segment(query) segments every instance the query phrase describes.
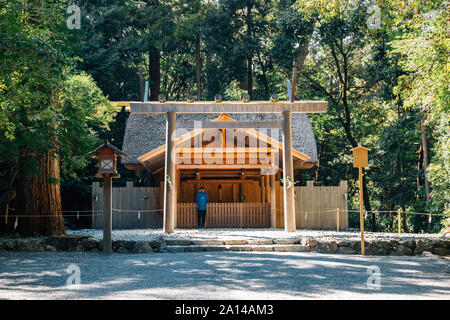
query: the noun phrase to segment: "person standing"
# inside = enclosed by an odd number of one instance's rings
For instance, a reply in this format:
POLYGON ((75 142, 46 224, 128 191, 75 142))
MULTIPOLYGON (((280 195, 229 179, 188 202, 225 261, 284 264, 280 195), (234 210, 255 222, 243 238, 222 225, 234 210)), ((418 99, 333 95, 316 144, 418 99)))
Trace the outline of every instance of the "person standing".
POLYGON ((209 198, 207 193, 205 192, 203 187, 200 187, 198 193, 196 194, 195 201, 197 205, 198 219, 198 228, 200 229, 204 229, 205 224, 206 216, 207 203, 209 202, 209 198))

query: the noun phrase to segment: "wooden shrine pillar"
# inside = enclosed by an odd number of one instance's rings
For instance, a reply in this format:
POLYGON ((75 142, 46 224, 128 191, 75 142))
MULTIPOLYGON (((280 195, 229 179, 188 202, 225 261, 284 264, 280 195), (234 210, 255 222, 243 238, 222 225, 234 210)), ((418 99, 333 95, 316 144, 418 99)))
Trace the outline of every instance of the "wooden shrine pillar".
POLYGON ((164 213, 163 224, 164 232, 169 234, 174 232, 175 224, 177 193, 175 157, 176 157, 175 144, 176 136, 175 132, 176 114, 175 112, 167 112, 166 117, 166 140, 165 163, 164 191, 164 213))
POLYGON ((283 178, 284 200, 284 209, 285 227, 285 231, 290 232, 295 232, 296 230, 295 210, 294 187, 294 172, 292 152, 292 136, 291 115, 291 111, 282 111, 283 127, 283 178))
POLYGON ((174 214, 175 212, 174 223, 174 228, 177 228, 177 218, 178 220, 177 214, 178 216, 177 204, 180 202, 182 202, 181 198, 182 194, 181 189, 181 173, 180 169, 176 169, 175 172, 175 186, 176 190, 175 201, 175 207, 174 214))
POLYGON ((271 170, 270 181, 270 227, 272 228, 276 228, 276 187, 275 182, 276 184, 276 174, 274 169, 271 170))
POLYGON ((194 199, 191 200, 194 200, 195 198, 195 196, 199 190, 200 185, 201 175, 199 171, 197 170, 195 174, 195 180, 198 180, 199 182, 200 183, 195 183, 194 186, 194 199))
POLYGON ((266 196, 265 181, 265 177, 266 176, 262 175, 260 177, 260 189, 261 197, 260 195, 261 203, 266 203, 266 196))

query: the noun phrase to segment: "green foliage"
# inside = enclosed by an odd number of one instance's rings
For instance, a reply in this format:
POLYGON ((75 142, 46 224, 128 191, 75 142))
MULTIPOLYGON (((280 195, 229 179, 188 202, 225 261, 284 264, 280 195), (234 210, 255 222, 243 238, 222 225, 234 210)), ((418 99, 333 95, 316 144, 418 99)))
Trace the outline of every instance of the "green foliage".
MULTIPOLYGON (((70 57, 72 50, 69 39, 73 36, 67 34, 65 16, 60 13, 65 11, 65 1, 37 1, 30 4, 24 1, 2 1, 0 12, 0 36, 2 40, 0 47, 0 151, 1 175, 4 192, 1 200, 9 201, 9 194, 15 189, 16 179, 25 177, 17 177, 19 161, 24 164, 24 173, 31 175, 42 174, 39 170, 39 164, 35 157, 49 152, 58 154, 61 160, 62 178, 66 176, 76 177, 76 170, 84 169, 88 163, 86 153, 100 143, 99 135, 100 131, 106 131, 115 111, 90 76, 83 73, 77 74, 74 70, 74 59, 70 57)), ((53 183, 55 177, 46 177, 53 183)))
MULTIPOLYGON (((444 1, 377 1, 382 13, 381 29, 369 30, 367 26, 369 1, 275 0, 268 1, 232 0, 207 1, 197 0, 139 1, 78 1, 82 14, 81 29, 68 31, 65 24, 66 0, 48 1, 0 0, 0 164, 0 189, 5 198, 14 188, 19 156, 55 150, 61 157, 63 200, 65 206, 80 210, 67 193, 78 193, 86 205, 90 202, 89 186, 96 171, 94 162, 84 155, 106 138, 121 149, 127 115, 125 111, 117 112, 107 100, 139 100, 139 68, 143 70, 144 79, 156 84, 156 74, 160 73, 160 90, 171 100, 183 100, 197 88, 196 45, 200 43, 201 98, 211 100, 218 92, 228 100, 238 100, 240 95, 252 89, 252 100, 266 100, 275 92, 280 100, 287 99, 286 81, 303 44, 309 43, 309 52, 298 74, 296 99, 326 99, 329 103, 328 113, 309 115, 316 139, 319 159, 317 167, 302 171, 296 179, 302 182, 312 179, 319 185, 336 185, 342 180, 348 180, 350 209, 358 209, 357 171, 352 165, 351 148, 356 145, 370 146, 369 167, 365 172, 368 200, 373 210, 403 210, 421 212, 445 212, 449 213, 450 166, 449 59, 448 3, 444 1), (432 186, 431 203, 426 204, 420 124, 423 115, 426 120, 431 161, 427 173, 432 186), (154 65, 151 56, 156 52, 160 54, 160 61, 154 65)), ((396 215, 386 214, 377 216, 376 226, 380 230, 396 231, 396 215)), ((407 231, 421 232, 427 229, 427 216, 408 216, 407 231)), ((132 173, 119 166, 121 177, 115 183, 134 178, 132 173)), ((351 213, 350 226, 358 227, 359 215, 351 213)), ((30 173, 37 168, 31 159, 26 165, 30 173)), ((440 219, 433 219, 432 231, 439 228, 440 219)))
POLYGON ((91 76, 83 74, 72 76, 65 81, 60 94, 61 112, 62 120, 59 126, 59 141, 61 146, 62 154, 63 173, 66 174, 74 173, 75 170, 83 168, 87 165, 87 158, 86 154, 102 142, 98 133, 109 130, 109 125, 117 111, 110 103, 96 85, 91 76))
MULTIPOLYGON (((432 209, 438 211, 444 211, 450 216, 449 201, 450 174, 449 137, 449 124, 450 98, 448 86, 450 79, 450 35, 448 27, 449 5, 444 1, 431 1, 426 4, 414 1, 400 10, 402 19, 396 21, 397 25, 403 32, 392 41, 393 52, 402 56, 401 63, 407 73, 399 78, 398 86, 394 89, 403 99, 405 108, 416 108, 421 110, 426 118, 428 126, 431 130, 430 135, 435 142, 432 152, 431 162, 428 173, 433 190, 431 194, 432 202, 432 209)), ((445 223, 448 227, 450 221, 448 218, 445 223)))
POLYGON ((292 62, 296 54, 296 48, 302 44, 310 38, 314 30, 314 27, 317 14, 311 12, 306 10, 298 10, 294 9, 293 4, 294 1, 277 1, 274 12, 273 20, 275 20, 277 32, 273 41, 274 44, 271 51, 274 61, 283 72, 289 73, 292 66, 292 62))

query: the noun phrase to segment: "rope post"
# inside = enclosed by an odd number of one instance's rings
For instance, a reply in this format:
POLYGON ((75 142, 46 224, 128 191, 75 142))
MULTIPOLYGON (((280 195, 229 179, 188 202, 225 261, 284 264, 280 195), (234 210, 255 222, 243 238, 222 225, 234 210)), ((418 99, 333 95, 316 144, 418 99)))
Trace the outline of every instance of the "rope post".
POLYGON ((337 227, 337 232, 339 232, 340 221, 339 208, 337 208, 336 211, 337 227))
POLYGON ((398 234, 402 233, 401 232, 401 209, 398 209, 398 234))

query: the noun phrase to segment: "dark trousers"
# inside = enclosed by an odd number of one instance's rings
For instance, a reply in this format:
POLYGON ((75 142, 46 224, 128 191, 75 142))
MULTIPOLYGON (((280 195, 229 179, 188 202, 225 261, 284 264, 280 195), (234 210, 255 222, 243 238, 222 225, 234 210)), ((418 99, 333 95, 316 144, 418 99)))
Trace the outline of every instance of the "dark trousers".
POLYGON ((197 220, 198 222, 198 227, 203 227, 205 226, 206 214, 206 210, 197 210, 198 212, 197 220))

